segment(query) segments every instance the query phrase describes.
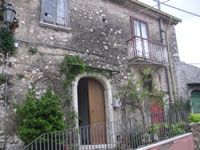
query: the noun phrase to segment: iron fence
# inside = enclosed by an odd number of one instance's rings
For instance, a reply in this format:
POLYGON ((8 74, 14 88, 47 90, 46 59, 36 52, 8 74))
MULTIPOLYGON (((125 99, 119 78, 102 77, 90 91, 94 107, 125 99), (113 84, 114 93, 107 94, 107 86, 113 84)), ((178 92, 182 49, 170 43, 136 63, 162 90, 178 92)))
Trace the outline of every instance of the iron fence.
POLYGON ((128 58, 131 59, 133 59, 139 57, 156 61, 164 63, 168 62, 168 60, 166 46, 161 43, 149 40, 150 39, 146 39, 136 36, 134 38, 127 41, 128 54, 128 58))
POLYGON ((115 121, 107 123, 93 125, 76 128, 66 131, 61 131, 49 133, 45 133, 23 148, 23 150, 91 150, 98 149, 105 150, 109 149, 116 150, 125 150, 134 149, 166 139, 182 134, 187 133, 189 128, 188 127, 188 111, 184 108, 179 108, 179 109, 162 112, 155 113, 150 115, 151 119, 149 123, 142 124, 142 120, 137 122, 133 119, 130 119, 126 121, 115 121))

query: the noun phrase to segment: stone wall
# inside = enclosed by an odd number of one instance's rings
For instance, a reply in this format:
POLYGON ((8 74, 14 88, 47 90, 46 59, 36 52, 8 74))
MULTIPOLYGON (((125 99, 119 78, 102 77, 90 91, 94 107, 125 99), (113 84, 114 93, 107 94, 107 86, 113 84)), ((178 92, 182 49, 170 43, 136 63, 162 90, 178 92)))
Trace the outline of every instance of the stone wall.
MULTIPOLYGON (((65 92, 62 84, 65 77, 65 75, 61 73, 60 68, 61 63, 65 55, 79 55, 84 61, 89 66, 106 69, 111 69, 120 71, 120 73, 114 76, 109 79, 111 83, 113 96, 115 94, 123 81, 127 79, 131 72, 135 72, 137 74, 140 70, 128 64, 127 57, 127 50, 126 41, 131 39, 130 15, 148 23, 149 33, 150 39, 159 42, 160 40, 159 20, 159 15, 151 11, 146 11, 139 13, 138 11, 145 8, 125 0, 123 4, 115 0, 91 0, 70 0, 70 14, 71 30, 68 31, 56 30, 49 27, 40 26, 40 0, 10 0, 14 7, 17 13, 16 17, 19 21, 19 26, 15 32, 15 38, 18 45, 17 52, 14 57, 9 58, 9 65, 8 74, 9 78, 8 91, 8 127, 8 144, 11 145, 11 149, 16 146, 16 144, 20 145, 22 142, 17 135, 17 127, 15 119, 15 110, 12 105, 16 104, 23 103, 28 90, 34 85, 36 88, 36 93, 39 97, 44 92, 46 88, 50 88, 54 90, 54 92, 62 98, 63 93, 65 92), (28 51, 31 46, 38 50, 35 55, 31 55, 29 51, 28 51), (25 77, 21 80, 18 79, 17 74, 23 74, 25 77)), ((153 78, 159 90, 164 91, 167 96, 168 92, 166 74, 164 69, 160 69, 155 72, 153 78)), ((3 115, 4 111, 3 106, 3 87, 0 87, 0 136, 3 136, 3 115)), ((114 119, 121 119, 121 108, 114 109, 114 119)), ((170 37, 170 42, 174 41, 175 36, 175 32, 173 28, 169 28, 173 38, 170 37)), ((5 70, 3 64, 0 68, 1 71, 5 70)), ((173 47, 177 43, 173 43, 173 47)), ((167 22, 165 22, 166 27, 167 22)))
POLYGON ((200 123, 197 123, 189 125, 191 126, 191 130, 193 134, 194 140, 194 149, 196 150, 200 150, 200 123))

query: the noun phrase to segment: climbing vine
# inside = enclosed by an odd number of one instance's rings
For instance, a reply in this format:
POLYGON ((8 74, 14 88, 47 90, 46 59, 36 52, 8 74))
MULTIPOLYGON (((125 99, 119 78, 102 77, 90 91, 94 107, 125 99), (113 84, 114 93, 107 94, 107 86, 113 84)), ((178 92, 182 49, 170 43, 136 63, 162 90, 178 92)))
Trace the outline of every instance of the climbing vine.
POLYGON ((66 56, 65 57, 61 67, 61 71, 65 72, 66 76, 66 78, 65 85, 67 86, 71 85, 71 83, 75 78, 77 75, 86 71, 86 66, 82 59, 81 60, 79 56, 70 56, 68 55, 66 56))
POLYGON ((156 102, 162 105, 164 105, 165 101, 164 100, 164 93, 158 90, 152 82, 152 70, 151 68, 147 68, 136 78, 134 73, 132 73, 126 83, 122 85, 122 86, 119 91, 116 95, 116 98, 120 98, 121 100, 122 105, 123 119, 126 120, 126 106, 128 105, 130 106, 130 110, 128 111, 135 111, 136 109, 140 112, 142 119, 143 124, 143 128, 145 128, 146 125, 145 120, 145 109, 147 108, 144 108, 143 104, 145 101, 149 101, 151 98, 157 100, 156 102))
POLYGON ((13 32, 9 31, 5 31, 4 29, 0 29, 0 52, 6 55, 6 53, 9 53, 9 55, 13 55, 15 53, 16 49, 14 44, 15 42, 13 32))
POLYGON ((61 71, 65 73, 66 77, 65 81, 64 82, 65 91, 66 95, 66 102, 69 108, 67 112, 66 122, 67 128, 69 128, 73 127, 76 123, 75 119, 77 118, 77 115, 73 108, 71 104, 72 98, 71 92, 72 86, 72 82, 78 74, 85 72, 86 68, 86 66, 82 60, 81 60, 79 56, 70 56, 66 55, 64 59, 61 66, 61 71))
POLYGON ((3 2, 0 1, 0 21, 3 21, 3 2))
POLYGON ((110 73, 108 71, 99 69, 97 68, 87 67, 83 60, 78 56, 72 56, 66 55, 61 66, 61 71, 65 73, 66 75, 66 79, 64 83, 67 91, 68 92, 70 93, 67 93, 67 101, 70 105, 71 97, 70 91, 72 82, 78 74, 85 73, 83 72, 97 73, 101 74, 107 78, 109 77, 110 73))

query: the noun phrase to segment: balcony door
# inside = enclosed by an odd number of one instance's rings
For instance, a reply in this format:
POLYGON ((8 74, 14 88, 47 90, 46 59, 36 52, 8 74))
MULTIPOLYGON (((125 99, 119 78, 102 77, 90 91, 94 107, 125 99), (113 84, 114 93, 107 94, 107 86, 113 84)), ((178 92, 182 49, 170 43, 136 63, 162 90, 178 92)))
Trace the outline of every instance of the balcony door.
POLYGON ((133 36, 134 36, 133 38, 135 39, 135 43, 134 43, 137 50, 137 55, 141 57, 148 58, 150 58, 150 55, 148 41, 148 35, 147 24, 144 23, 136 20, 131 21, 133 22, 133 36))

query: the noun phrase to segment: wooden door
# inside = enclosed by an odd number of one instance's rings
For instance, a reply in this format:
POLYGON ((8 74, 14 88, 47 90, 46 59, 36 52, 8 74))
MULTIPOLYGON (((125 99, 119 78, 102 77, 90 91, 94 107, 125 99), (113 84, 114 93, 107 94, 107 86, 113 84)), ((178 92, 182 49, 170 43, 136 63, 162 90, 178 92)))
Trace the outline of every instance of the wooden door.
POLYGON ((157 99, 153 99, 153 97, 151 100, 150 107, 152 115, 151 117, 152 121, 152 123, 162 123, 163 121, 163 108, 161 104, 159 103, 157 99))
POLYGON ((106 131, 105 124, 106 120, 105 115, 105 108, 104 93, 104 89, 100 83, 93 79, 88 79, 88 88, 89 106, 90 121, 91 131, 91 143, 94 144, 105 144, 106 142, 106 131))

